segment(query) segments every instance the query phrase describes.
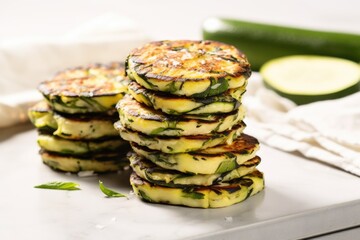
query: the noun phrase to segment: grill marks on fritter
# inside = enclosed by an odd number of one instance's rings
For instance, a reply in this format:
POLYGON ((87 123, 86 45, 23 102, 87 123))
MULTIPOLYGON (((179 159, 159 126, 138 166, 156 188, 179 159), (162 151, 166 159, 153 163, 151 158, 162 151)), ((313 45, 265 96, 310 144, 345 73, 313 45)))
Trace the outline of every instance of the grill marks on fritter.
POLYGON ((130 54, 131 61, 137 64, 135 71, 140 75, 150 78, 172 81, 201 80, 205 78, 213 77, 220 78, 228 76, 237 77, 250 74, 250 66, 245 56, 234 47, 221 43, 206 41, 185 41, 163 41, 150 43, 144 47, 133 50, 130 54))

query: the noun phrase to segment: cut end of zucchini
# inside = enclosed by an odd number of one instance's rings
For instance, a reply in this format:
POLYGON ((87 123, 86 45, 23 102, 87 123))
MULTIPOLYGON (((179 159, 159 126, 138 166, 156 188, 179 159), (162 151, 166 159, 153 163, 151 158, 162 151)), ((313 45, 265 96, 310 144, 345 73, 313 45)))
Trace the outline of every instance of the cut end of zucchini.
POLYGON ((264 80, 265 85, 279 94, 291 100, 300 105, 322 100, 334 99, 343 97, 359 91, 360 71, 360 67, 357 63, 344 59, 324 56, 306 55, 294 55, 275 59, 268 62, 259 70, 264 80))

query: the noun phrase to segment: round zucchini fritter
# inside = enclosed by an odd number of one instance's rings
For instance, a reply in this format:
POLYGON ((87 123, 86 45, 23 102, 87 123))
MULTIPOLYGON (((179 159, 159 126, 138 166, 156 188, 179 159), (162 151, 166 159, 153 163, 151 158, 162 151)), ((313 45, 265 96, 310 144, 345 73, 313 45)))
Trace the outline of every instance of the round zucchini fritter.
POLYGON ((114 124, 115 128, 119 131, 121 137, 125 140, 136 143, 142 146, 145 146, 151 149, 161 151, 165 153, 171 153, 192 152, 211 147, 225 143, 231 144, 233 140, 237 138, 242 132, 246 125, 242 122, 234 127, 230 130, 221 133, 209 134, 205 135, 183 136, 179 137, 157 136, 149 136, 140 132, 130 130, 122 126, 123 125, 119 121, 114 124))
POLYGON ((185 187, 191 185, 204 186, 208 186, 228 182, 232 180, 237 179, 250 173, 253 172, 256 167, 261 161, 259 157, 255 157, 245 162, 241 165, 232 170, 223 173, 207 174, 199 174, 183 173, 178 171, 165 169, 158 166, 152 162, 140 156, 135 153, 129 153, 128 157, 130 161, 130 165, 136 174, 140 177, 154 184, 170 187, 185 187))
POLYGON ((127 152, 130 148, 129 143, 123 140, 119 137, 112 139, 92 141, 80 140, 71 140, 58 137, 52 135, 44 134, 39 134, 37 140, 39 146, 47 151, 53 152, 61 154, 82 155, 90 155, 96 153, 116 152, 118 151, 127 152))
POLYGON ((114 112, 114 107, 119 100, 126 94, 127 90, 128 81, 124 74, 123 66, 117 65, 111 65, 107 67, 106 65, 92 65, 88 67, 71 69, 59 73, 52 79, 43 82, 38 86, 38 90, 42 93, 45 98, 54 110, 61 112, 70 114, 83 113, 100 113, 109 112, 110 114, 114 112))
POLYGON ((199 174, 213 174, 222 173, 233 170, 245 162, 255 157, 259 147, 259 143, 256 138, 242 133, 241 136, 234 140, 231 145, 224 144, 194 152, 171 154, 165 153, 147 148, 148 147, 141 146, 133 142, 131 144, 133 151, 156 164, 157 165, 165 169, 171 169, 186 173, 199 174))
POLYGON ((134 173, 131 174, 130 181, 134 191, 142 200, 154 203, 161 203, 175 205, 181 205, 190 207, 205 208, 217 208, 229 206, 238 203, 259 192, 264 189, 264 183, 263 174, 256 170, 255 171, 241 178, 233 180, 227 183, 223 183, 210 186, 200 186, 178 187, 172 188, 153 184, 141 178, 134 173))
POLYGON ((212 41, 199 41, 182 40, 178 41, 164 41, 152 42, 133 50, 128 56, 125 64, 126 72, 130 79, 137 81, 139 84, 148 89, 170 93, 175 95, 196 97, 203 98, 220 94, 230 89, 238 88, 244 85, 251 74, 250 65, 244 54, 234 47, 223 43, 212 41))
POLYGON ((228 113, 233 111, 237 109, 240 105, 241 97, 245 90, 245 86, 238 88, 234 89, 230 89, 223 94, 206 98, 195 98, 183 97, 164 93, 156 91, 149 90, 143 87, 136 82, 132 80, 128 87, 129 92, 137 101, 155 109, 160 110, 165 113, 174 115, 191 114, 211 114, 228 113))
POLYGON ((201 135, 213 133, 215 134, 229 130, 234 125, 240 122, 245 117, 245 108, 241 105, 236 111, 229 113, 220 115, 216 115, 216 119, 212 121, 207 121, 199 119, 188 119, 182 116, 167 115, 161 112, 148 107, 145 105, 138 102, 129 95, 126 95, 123 99, 119 101, 116 107, 120 116, 120 121, 123 126, 129 129, 143 133, 150 136, 178 136, 201 135))
POLYGON ((31 107, 28 111, 28 115, 31 121, 40 131, 50 133, 66 139, 80 139, 85 140, 116 137, 119 136, 118 132, 114 129, 113 124, 118 118, 117 116, 113 116, 97 114, 95 115, 90 114, 82 115, 73 115, 63 114, 52 111, 49 105, 44 100, 31 107))
POLYGON ((68 172, 90 171, 99 172, 105 172, 122 170, 125 167, 129 165, 129 161, 125 157, 126 153, 108 154, 100 154, 89 156, 81 156, 63 155, 45 151, 46 150, 41 150, 40 155, 44 163, 53 169, 68 172))

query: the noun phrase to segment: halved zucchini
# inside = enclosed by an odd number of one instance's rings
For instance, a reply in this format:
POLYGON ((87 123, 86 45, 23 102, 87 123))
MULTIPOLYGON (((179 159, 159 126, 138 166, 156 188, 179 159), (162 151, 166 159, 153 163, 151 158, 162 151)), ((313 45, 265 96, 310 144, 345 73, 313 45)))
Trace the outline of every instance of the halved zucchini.
POLYGON ((217 133, 204 135, 183 136, 179 137, 156 136, 149 136, 137 131, 133 131, 122 126, 123 125, 119 121, 114 124, 115 128, 119 131, 121 137, 125 140, 139 144, 139 145, 148 147, 148 148, 161 151, 165 153, 176 153, 198 151, 196 150, 204 149, 225 143, 231 144, 233 140, 237 138, 241 134, 244 129, 246 125, 242 122, 235 126, 230 130, 221 133, 217 133))
POLYGON ((255 157, 245 162, 241 165, 234 169, 224 173, 206 174, 196 174, 184 173, 174 170, 170 170, 159 167, 159 166, 135 153, 129 153, 128 157, 130 161, 130 165, 136 174, 140 177, 154 184, 170 187, 185 187, 191 185, 204 186, 208 186, 221 183, 230 181, 236 179, 253 172, 256 167, 261 161, 259 157, 255 157))
POLYGON ((338 58, 325 56, 303 55, 295 55, 274 59, 266 63, 261 67, 260 72, 264 80, 265 85, 279 94, 293 101, 298 104, 306 104, 316 101, 340 98, 360 91, 360 65, 349 60, 338 58))
POLYGON ((42 131, 48 132, 60 137, 68 139, 81 139, 86 140, 93 139, 117 137, 118 133, 113 126, 113 124, 119 117, 106 115, 89 115, 91 114, 83 115, 69 115, 53 112, 48 104, 44 101, 42 101, 30 108, 28 112, 28 116, 35 127, 42 131))
POLYGON ((207 208, 216 208, 229 206, 243 201, 249 197, 263 190, 264 184, 263 174, 256 170, 255 171, 241 178, 232 180, 228 183, 223 183, 206 187, 202 186, 191 186, 184 188, 177 187, 173 188, 153 184, 141 178, 134 173, 131 174, 130 181, 134 191, 141 199, 147 202, 168 204, 175 205, 181 205, 190 207, 207 208))
POLYGON ((234 169, 248 160, 256 156, 256 153, 259 148, 259 143, 256 138, 245 134, 240 134, 242 135, 234 140, 231 145, 224 144, 194 152, 184 153, 170 154, 150 149, 144 146, 141 146, 133 142, 131 144, 133 151, 151 161, 162 168, 175 170, 186 173, 199 174, 208 174, 223 173, 234 169))
POLYGON ((126 95, 116 106, 120 116, 120 121, 123 126, 129 129, 153 136, 180 136, 199 135, 223 132, 230 129, 234 125, 235 125, 243 119, 245 115, 245 108, 241 105, 238 110, 230 113, 217 116, 215 121, 207 121, 196 119, 187 119, 182 116, 165 115, 165 114, 148 107, 138 102, 129 95, 126 95))
POLYGON ((164 41, 152 42, 133 50, 128 56, 125 64, 126 72, 130 79, 137 81, 138 83, 148 89, 165 92, 181 96, 189 96, 203 98, 220 94, 230 89, 242 87, 251 74, 250 65, 244 54, 231 45, 213 41, 197 41, 181 40, 179 41, 164 41))
POLYGON ((41 134, 41 132, 38 136, 37 141, 39 146, 47 151, 55 152, 60 154, 83 155, 88 155, 101 152, 113 152, 120 151, 127 152, 130 148, 129 143, 123 140, 118 137, 114 139, 102 140, 96 140, 98 141, 92 140, 71 140, 58 137, 46 134, 41 134))
POLYGON ((100 154, 89 156, 77 156, 57 154, 52 152, 41 150, 40 155, 44 163, 53 169, 68 172, 90 171, 99 172, 118 171, 129 165, 129 161, 124 157, 127 153, 122 153, 100 154))
POLYGON ((43 82, 38 86, 38 90, 42 93, 45 98, 54 110, 61 112, 70 114, 83 113, 94 113, 107 112, 112 113, 117 102, 126 94, 127 90, 128 81, 123 74, 124 70, 120 65, 117 69, 112 69, 110 70, 119 74, 105 74, 103 70, 87 68, 81 69, 77 69, 74 74, 71 69, 69 72, 60 73, 52 79, 43 82))
POLYGON ((240 105, 241 97, 245 90, 245 85, 239 88, 231 89, 220 95, 210 97, 206 98, 194 98, 182 97, 178 96, 155 91, 149 90, 143 87, 133 80, 129 85, 128 91, 137 101, 155 109, 160 110, 165 113, 174 115, 191 114, 209 114, 228 113, 233 111, 237 109, 240 105))

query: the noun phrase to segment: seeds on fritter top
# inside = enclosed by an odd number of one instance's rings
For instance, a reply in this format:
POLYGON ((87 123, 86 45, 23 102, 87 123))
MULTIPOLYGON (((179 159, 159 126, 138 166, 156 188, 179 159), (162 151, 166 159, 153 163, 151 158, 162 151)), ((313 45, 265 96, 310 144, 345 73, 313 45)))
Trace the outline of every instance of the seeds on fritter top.
POLYGON ((127 91, 127 80, 124 75, 116 75, 120 73, 123 74, 124 70, 120 65, 116 70, 113 65, 107 72, 105 66, 99 67, 97 65, 93 68, 90 67, 86 68, 79 68, 65 71, 56 75, 53 79, 42 82, 38 87, 39 91, 42 93, 53 109, 57 111, 71 114, 80 113, 88 113, 113 111, 113 108, 120 99, 124 96, 127 91))
POLYGON ((171 93, 175 95, 182 95, 202 98, 219 94, 229 89, 237 88, 243 86, 251 73, 250 65, 245 56, 238 50, 234 47, 223 43, 211 41, 195 41, 183 40, 181 41, 166 41, 152 42, 133 50, 127 58, 126 67, 127 73, 131 79, 135 80, 144 87, 149 89, 171 93))

